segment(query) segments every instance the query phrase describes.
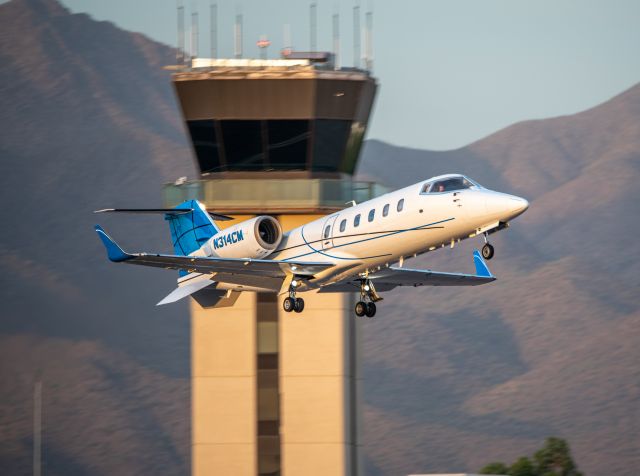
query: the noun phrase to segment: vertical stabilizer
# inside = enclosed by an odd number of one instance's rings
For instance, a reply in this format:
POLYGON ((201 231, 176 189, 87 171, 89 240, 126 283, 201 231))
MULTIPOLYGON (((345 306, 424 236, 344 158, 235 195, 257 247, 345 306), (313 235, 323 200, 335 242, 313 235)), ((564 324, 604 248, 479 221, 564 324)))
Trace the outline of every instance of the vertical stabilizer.
POLYGON ((169 223, 171 233, 172 241, 176 255, 188 255, 201 247, 205 242, 219 231, 219 229, 202 204, 196 200, 190 200, 184 202, 176 207, 175 210, 186 209, 193 210, 187 213, 178 214, 166 213, 165 218, 169 223))

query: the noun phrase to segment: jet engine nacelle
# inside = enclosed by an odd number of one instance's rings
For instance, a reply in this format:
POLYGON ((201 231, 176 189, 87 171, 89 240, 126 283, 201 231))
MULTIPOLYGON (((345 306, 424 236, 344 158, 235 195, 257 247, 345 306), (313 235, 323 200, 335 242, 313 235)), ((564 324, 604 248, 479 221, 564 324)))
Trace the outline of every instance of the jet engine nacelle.
POLYGON ((259 259, 264 258, 276 250, 282 239, 283 234, 281 226, 275 218, 268 216, 259 216, 222 230, 208 240, 194 255, 229 258, 244 258, 259 259))

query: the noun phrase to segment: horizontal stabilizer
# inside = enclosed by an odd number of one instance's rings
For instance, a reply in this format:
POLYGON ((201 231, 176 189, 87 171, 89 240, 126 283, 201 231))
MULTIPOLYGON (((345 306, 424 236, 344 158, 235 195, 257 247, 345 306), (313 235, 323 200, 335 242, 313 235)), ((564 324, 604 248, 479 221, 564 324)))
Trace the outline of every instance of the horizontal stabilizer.
MULTIPOLYGON (((123 208, 118 209, 114 208, 95 210, 94 213, 122 213, 145 214, 153 214, 158 213, 170 215, 182 215, 190 213, 194 211, 194 208, 153 208, 145 209, 123 208)), ((207 212, 215 221, 227 221, 235 219, 229 216, 208 212, 207 212)))
POLYGON ((175 302, 201 290, 216 283, 208 279, 203 279, 195 282, 183 285, 179 287, 174 290, 157 304, 157 306, 163 305, 175 302))

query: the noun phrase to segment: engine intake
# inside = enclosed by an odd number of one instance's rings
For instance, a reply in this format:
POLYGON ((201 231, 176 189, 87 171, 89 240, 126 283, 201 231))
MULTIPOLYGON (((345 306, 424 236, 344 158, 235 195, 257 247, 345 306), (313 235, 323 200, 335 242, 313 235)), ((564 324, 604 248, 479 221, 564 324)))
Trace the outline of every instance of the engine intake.
POLYGON ((268 216, 261 217, 258 217, 259 219, 255 228, 256 236, 259 243, 266 249, 274 250, 279 244, 282 238, 282 231, 279 222, 273 218, 268 216))
POLYGON ((245 258, 260 259, 267 256, 276 250, 282 239, 283 235, 282 229, 279 223, 275 218, 268 216, 259 216, 222 230, 208 240, 196 254, 200 255, 231 258, 245 258))

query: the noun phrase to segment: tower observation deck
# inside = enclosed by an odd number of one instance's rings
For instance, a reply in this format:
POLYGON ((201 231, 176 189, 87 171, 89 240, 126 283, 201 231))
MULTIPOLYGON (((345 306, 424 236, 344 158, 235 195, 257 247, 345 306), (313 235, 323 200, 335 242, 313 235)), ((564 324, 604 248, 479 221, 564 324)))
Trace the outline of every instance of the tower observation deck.
MULTIPOLYGON (((282 311, 280 296, 243 292, 232 308, 203 308, 191 303, 192 474, 277 475, 362 475, 360 417, 359 322, 352 317, 353 295, 305 293, 306 309, 297 317, 282 311)), ((329 53, 294 53, 281 60, 231 59, 193 59, 190 65, 173 74, 173 84, 191 142, 199 178, 165 185, 164 194, 166 206, 173 206, 187 199, 198 199, 210 210, 233 215, 235 222, 220 222, 221 227, 262 214, 275 215, 285 231, 346 207, 350 200, 361 202, 384 192, 374 183, 354 182, 353 178, 377 89, 377 82, 366 70, 351 68, 336 69, 329 53)))
POLYGON ((250 172, 303 172, 305 176, 335 176, 353 174, 366 130, 377 86, 375 80, 364 70, 334 70, 330 62, 316 63, 308 59, 256 60, 201 60, 195 60, 191 70, 174 74, 174 84, 192 142, 199 169, 202 175, 250 172))

